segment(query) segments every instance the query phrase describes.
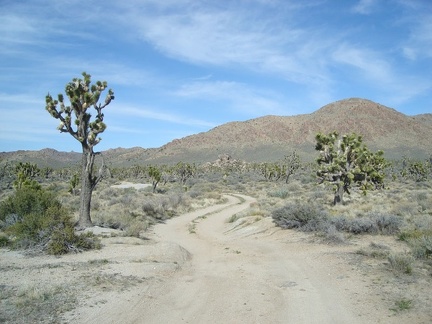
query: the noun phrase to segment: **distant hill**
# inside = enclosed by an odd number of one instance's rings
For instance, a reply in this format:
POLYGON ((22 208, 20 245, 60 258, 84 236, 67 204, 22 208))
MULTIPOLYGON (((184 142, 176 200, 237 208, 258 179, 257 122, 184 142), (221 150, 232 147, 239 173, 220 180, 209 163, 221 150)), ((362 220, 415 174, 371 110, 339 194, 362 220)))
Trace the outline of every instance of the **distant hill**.
POLYGON ((81 154, 74 152, 60 152, 56 150, 47 148, 37 151, 30 151, 22 150, 10 152, 0 152, 0 164, 19 162, 27 162, 36 163, 39 167, 43 167, 62 168, 68 166, 79 165, 81 158, 81 154))
MULTIPOLYGON (((195 162, 199 163, 217 160, 219 155, 227 153, 236 159, 248 161, 275 161, 296 150, 303 160, 312 160, 316 157, 314 136, 319 132, 328 133, 336 130, 341 134, 354 132, 363 136, 364 142, 373 150, 383 149, 388 158, 399 158, 403 155, 419 158, 429 157, 432 152, 432 114, 425 114, 414 116, 407 116, 393 109, 366 99, 350 98, 329 104, 310 114, 291 116, 266 116, 242 122, 232 122, 221 125, 205 132, 174 140, 157 149, 146 149, 138 147, 129 149, 120 148, 104 151, 104 155, 109 164, 115 166, 128 166, 136 164, 158 163, 195 162)), ((62 166, 79 163, 80 154, 59 152, 49 149, 38 151, 19 151, 0 154, 1 161, 31 161, 43 165, 62 166)))
POLYGON ((263 161, 276 160, 296 149, 303 158, 308 160, 313 159, 316 154, 314 150, 315 136, 318 132, 328 133, 336 130, 341 134, 354 132, 363 136, 365 142, 372 150, 383 149, 389 158, 397 158, 405 154, 413 157, 426 158, 432 153, 432 114, 426 114, 415 116, 407 116, 393 109, 365 99, 351 98, 329 104, 310 114, 291 116, 267 116, 242 122, 233 122, 221 125, 207 132, 189 136, 169 143, 163 146, 159 150, 152 158, 156 160, 170 160, 173 156, 183 160, 193 156, 195 160, 215 160, 218 154, 228 153, 237 158, 249 161, 263 161))

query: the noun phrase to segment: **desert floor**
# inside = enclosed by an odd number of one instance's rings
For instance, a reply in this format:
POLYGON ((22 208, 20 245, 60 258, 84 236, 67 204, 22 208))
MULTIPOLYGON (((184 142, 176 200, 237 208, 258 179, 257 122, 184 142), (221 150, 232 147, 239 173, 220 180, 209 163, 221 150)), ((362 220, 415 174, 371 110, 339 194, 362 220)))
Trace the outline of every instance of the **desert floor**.
MULTIPOLYGON (((57 304, 53 313, 43 312, 34 316, 22 313, 22 323, 33 317, 42 322, 82 323, 336 323, 430 323, 432 319, 430 284, 421 276, 396 275, 388 269, 385 259, 367 258, 355 252, 363 247, 368 248, 371 243, 403 252, 404 246, 393 237, 364 235, 352 238, 349 245, 326 245, 315 235, 275 227, 270 218, 246 217, 231 223, 226 222, 232 215, 240 212, 254 203, 254 199, 244 195, 227 194, 228 201, 222 205, 216 205, 176 217, 153 227, 145 239, 117 236, 115 232, 99 228, 92 229, 102 236, 103 249, 59 257, 47 256, 30 256, 14 251, 0 250, 0 285, 3 290, 3 319, 14 318, 14 322, 20 322, 20 317, 10 315, 14 310, 4 303, 9 288, 22 287, 22 303, 31 303, 30 289, 39 300, 42 293, 47 293, 47 302, 62 303, 63 308, 57 304), (412 307, 406 310, 398 309, 397 303, 407 298, 414 301, 412 307)), ((39 310, 26 307, 35 313, 39 310)))

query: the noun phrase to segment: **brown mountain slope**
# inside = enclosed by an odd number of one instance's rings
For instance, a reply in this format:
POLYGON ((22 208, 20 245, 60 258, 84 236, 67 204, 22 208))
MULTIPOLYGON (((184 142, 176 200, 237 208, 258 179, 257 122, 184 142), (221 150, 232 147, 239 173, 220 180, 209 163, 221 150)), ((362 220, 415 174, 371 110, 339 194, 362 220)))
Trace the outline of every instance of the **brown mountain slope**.
MULTIPOLYGON (((399 158, 404 155, 416 158, 428 158, 432 152, 432 114, 425 114, 414 116, 407 116, 393 109, 365 99, 351 98, 329 104, 310 114, 291 116, 266 116, 242 122, 230 122, 214 128, 209 131, 174 140, 158 149, 145 149, 138 147, 128 149, 118 148, 105 151, 103 156, 110 166, 127 166, 150 163, 204 162, 215 161, 219 155, 227 153, 234 158, 249 161, 276 161, 296 149, 303 160, 313 160, 317 154, 314 149, 315 143, 315 135, 319 132, 328 133, 336 130, 341 134, 354 132, 363 136, 365 143, 373 150, 382 149, 388 158, 399 158)), ((50 165, 60 167, 79 163, 80 154, 59 152, 49 149, 38 151, 23 151, 0 153, 0 163, 18 161, 30 161, 42 166, 50 165)))
POLYGON ((216 159, 219 154, 228 153, 237 158, 256 161, 277 160, 295 149, 306 159, 311 160, 314 156, 314 138, 317 132, 327 133, 335 130, 342 134, 354 132, 362 135, 366 144, 373 150, 382 149, 389 158, 397 158, 404 154, 421 158, 427 157, 432 152, 432 145, 430 141, 432 134, 431 114, 420 115, 415 117, 405 115, 393 109, 365 99, 352 98, 335 102, 325 106, 311 114, 292 116, 267 116, 242 122, 233 122, 221 125, 207 132, 194 135, 170 142, 162 147, 151 159, 157 161, 169 162, 173 157, 182 160, 208 161, 216 159))
POLYGON ((432 125, 432 113, 427 113, 429 114, 422 114, 414 116, 412 117, 416 120, 420 122, 424 123, 428 125, 432 125))

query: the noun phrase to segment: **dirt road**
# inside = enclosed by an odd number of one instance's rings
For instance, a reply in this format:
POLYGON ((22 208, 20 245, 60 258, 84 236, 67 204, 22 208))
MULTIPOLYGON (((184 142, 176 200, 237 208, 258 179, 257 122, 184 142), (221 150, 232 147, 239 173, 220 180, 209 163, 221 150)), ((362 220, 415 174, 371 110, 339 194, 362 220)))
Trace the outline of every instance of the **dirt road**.
POLYGON ((95 323, 310 323, 403 323, 407 318, 396 316, 383 304, 381 295, 372 289, 366 278, 342 257, 345 247, 334 248, 321 244, 306 243, 306 234, 292 231, 283 231, 273 226, 270 219, 249 218, 248 224, 240 224, 245 218, 233 223, 226 223, 229 217, 249 207, 255 199, 240 195, 229 195, 227 204, 213 206, 175 218, 154 227, 153 240, 176 246, 186 262, 175 261, 176 267, 171 270, 155 273, 151 280, 137 290, 105 299, 104 305, 84 310, 74 320, 78 322, 95 323))

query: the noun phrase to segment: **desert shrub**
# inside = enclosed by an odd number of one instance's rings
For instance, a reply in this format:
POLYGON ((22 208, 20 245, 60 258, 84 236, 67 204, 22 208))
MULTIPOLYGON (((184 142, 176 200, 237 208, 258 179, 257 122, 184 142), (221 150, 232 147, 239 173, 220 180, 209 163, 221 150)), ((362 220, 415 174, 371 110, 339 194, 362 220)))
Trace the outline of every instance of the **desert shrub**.
MULTIPOLYGON (((172 192, 166 195, 156 195, 146 198, 146 199, 141 206, 141 209, 145 216, 148 216, 156 219, 163 220, 170 218, 180 213, 181 209, 189 204, 189 197, 187 193, 181 192, 172 192)), ((209 193, 205 194, 208 195, 209 193)))
POLYGON ((35 189, 27 187, 24 187, 15 191, 13 195, 10 196, 0 204, 0 226, 9 225, 13 225, 12 222, 17 222, 21 221, 25 215, 36 214, 42 213, 50 207, 60 208, 60 203, 55 198, 53 194, 48 191, 35 189))
POLYGON ((432 257, 432 235, 423 235, 419 237, 411 239, 408 240, 408 243, 411 249, 414 256, 415 257, 419 259, 427 259, 432 257))
POLYGON ((358 254, 370 257, 379 259, 383 259, 388 258, 389 254, 390 254, 389 247, 384 245, 379 244, 372 242, 369 247, 369 249, 362 248, 355 252, 358 254))
POLYGON ((58 226, 52 231, 50 239, 47 245, 47 254, 58 255, 65 254, 72 251, 75 252, 79 252, 84 250, 97 249, 101 248, 100 240, 91 232, 83 233, 79 235, 75 234, 74 227, 66 223, 58 226))
POLYGON ((286 229, 294 228, 298 228, 305 231, 312 231, 321 230, 326 222, 328 221, 328 214, 317 206, 310 204, 290 203, 282 207, 273 210, 271 214, 274 222, 279 226, 286 229))
MULTIPOLYGON (((51 254, 61 254, 75 250, 85 250, 89 248, 93 248, 93 244, 90 239, 82 240, 75 235, 73 220, 68 212, 55 197, 53 193, 45 190, 28 187, 24 187, 19 189, 12 195, 0 204, 0 215, 1 227, 8 237, 9 245, 14 248, 37 248, 51 254)), ((94 239, 94 244, 96 244, 96 239, 94 239)))
POLYGON ((426 228, 426 229, 415 228, 413 229, 408 229, 404 230, 399 233, 398 238, 403 241, 408 242, 414 239, 418 239, 424 236, 431 236, 432 238, 432 229, 430 229, 426 228))
POLYGON ((8 236, 3 233, 0 233, 0 247, 5 247, 9 245, 10 244, 8 236))
POLYGON ((363 234, 361 233, 376 234, 380 233, 383 234, 393 234, 399 232, 401 226, 403 222, 401 218, 395 215, 381 214, 370 213, 365 216, 361 217, 351 218, 343 216, 334 217, 331 221, 339 231, 343 231, 355 234, 363 234))
POLYGON ((428 192, 426 191, 421 191, 416 193, 415 198, 418 202, 424 201, 428 199, 428 192))
POLYGON ((403 224, 403 220, 402 218, 395 215, 387 214, 370 214, 369 217, 375 222, 379 232, 383 234, 394 234, 399 232, 401 227, 403 224))
POLYGON ((296 192, 301 191, 304 186, 301 186, 297 181, 295 182, 290 182, 287 187, 287 190, 291 192, 296 192))
POLYGON ((203 193, 197 190, 193 189, 188 192, 188 193, 191 198, 195 199, 201 196, 202 194, 203 193))
POLYGON ((233 223, 239 219, 240 218, 238 214, 234 214, 232 215, 227 219, 227 223, 233 223))
POLYGON ((287 189, 283 188, 277 190, 268 192, 267 196, 268 195, 270 197, 275 197, 283 199, 287 198, 289 195, 289 191, 287 189))
POLYGON ((338 230, 355 234, 368 233, 377 233, 378 229, 376 223, 370 219, 361 217, 362 218, 350 218, 343 216, 339 216, 332 219, 332 222, 338 230))
POLYGON ((128 236, 136 237, 140 237, 142 232, 148 229, 149 224, 148 222, 137 219, 132 220, 134 221, 129 222, 125 228, 125 235, 128 236))
POLYGON ((150 222, 143 214, 131 211, 127 209, 117 206, 114 208, 112 208, 108 211, 98 212, 93 214, 93 220, 94 224, 101 227, 108 228, 117 229, 123 231, 123 235, 128 236, 139 237, 141 232, 147 229, 150 223, 150 222))
POLYGON ((155 199, 149 199, 145 201, 142 206, 142 211, 143 211, 145 215, 150 216, 156 218, 161 218, 163 211, 159 204, 158 203, 155 199))
POLYGON ((356 234, 367 233, 373 234, 378 233, 378 228, 375 222, 369 218, 365 218, 361 217, 362 218, 355 218, 347 222, 347 227, 345 230, 348 232, 356 234))
POLYGON ((327 197, 328 193, 327 191, 320 189, 316 189, 312 192, 311 197, 316 200, 321 199, 323 199, 327 197))
POLYGON ((396 215, 405 217, 408 216, 415 215, 418 211, 418 203, 414 201, 400 201, 392 206, 392 213, 396 215))
POLYGON ((391 269, 402 273, 411 274, 413 270, 413 267, 414 259, 410 254, 404 253, 391 253, 388 257, 388 259, 391 269))
POLYGON ((324 238, 327 243, 334 244, 344 244, 346 243, 346 239, 344 235, 344 234, 337 230, 335 226, 332 224, 328 224, 328 226, 324 226, 323 231, 324 238))

